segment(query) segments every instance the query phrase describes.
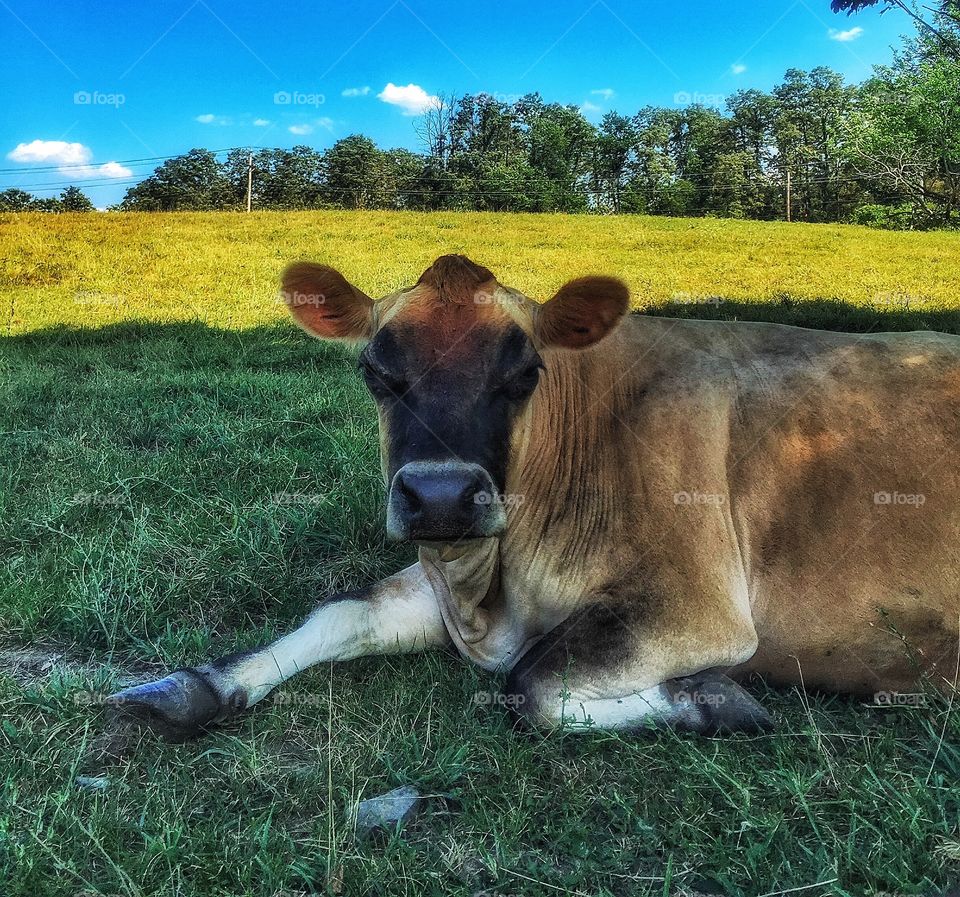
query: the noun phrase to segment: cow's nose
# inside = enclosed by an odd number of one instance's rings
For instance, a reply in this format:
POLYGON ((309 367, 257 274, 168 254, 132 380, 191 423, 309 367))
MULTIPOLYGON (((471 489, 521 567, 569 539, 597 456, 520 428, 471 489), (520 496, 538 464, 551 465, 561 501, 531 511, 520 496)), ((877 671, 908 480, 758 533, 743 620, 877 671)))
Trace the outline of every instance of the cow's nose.
POLYGON ((398 539, 432 541, 447 541, 496 535, 504 529, 505 516, 491 477, 485 469, 475 463, 438 462, 412 462, 405 465, 393 476, 388 503, 387 526, 389 536, 398 539))

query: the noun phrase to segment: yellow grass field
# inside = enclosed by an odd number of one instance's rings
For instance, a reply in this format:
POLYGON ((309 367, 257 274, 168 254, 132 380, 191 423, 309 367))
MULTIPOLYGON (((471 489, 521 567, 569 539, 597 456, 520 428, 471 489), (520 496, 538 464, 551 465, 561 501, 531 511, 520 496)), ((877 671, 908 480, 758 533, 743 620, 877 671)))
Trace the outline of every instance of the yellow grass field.
POLYGON ((377 296, 409 283, 439 254, 462 251, 493 270, 502 281, 544 300, 569 277, 590 273, 616 274, 627 281, 639 309, 673 302, 695 302, 716 296, 754 303, 780 299, 836 299, 857 305, 908 306, 916 311, 960 308, 960 234, 885 232, 850 226, 746 222, 729 220, 476 213, 319 212, 0 215, 0 286, 4 333, 17 334, 58 324, 96 326, 136 318, 158 321, 198 320, 214 326, 240 328, 271 322, 286 313, 276 299, 277 275, 287 261, 304 257, 335 265, 367 293, 377 296))

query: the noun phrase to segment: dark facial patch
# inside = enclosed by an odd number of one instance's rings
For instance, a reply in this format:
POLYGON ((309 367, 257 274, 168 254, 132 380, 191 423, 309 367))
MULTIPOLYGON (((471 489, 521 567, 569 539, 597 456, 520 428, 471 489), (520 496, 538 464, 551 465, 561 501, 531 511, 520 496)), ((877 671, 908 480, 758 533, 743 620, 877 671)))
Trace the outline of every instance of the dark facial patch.
POLYGON ((517 413, 537 385, 542 362, 526 335, 517 324, 475 320, 457 310, 470 311, 461 306, 436 307, 437 317, 431 324, 396 321, 382 328, 361 355, 360 366, 369 389, 378 401, 386 421, 387 469, 389 479, 405 464, 416 461, 457 461, 480 465, 490 474, 499 490, 504 490, 511 426, 517 413))

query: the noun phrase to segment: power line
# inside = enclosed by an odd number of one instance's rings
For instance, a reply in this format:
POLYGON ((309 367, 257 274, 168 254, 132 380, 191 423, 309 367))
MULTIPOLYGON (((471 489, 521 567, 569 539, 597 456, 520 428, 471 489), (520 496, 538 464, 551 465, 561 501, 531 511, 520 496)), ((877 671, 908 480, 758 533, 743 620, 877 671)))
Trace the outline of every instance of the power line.
MULTIPOLYGON (((58 171, 65 167, 72 167, 70 162, 50 166, 23 166, 14 168, 0 169, 0 174, 15 173, 29 173, 47 171, 58 171)), ((165 161, 185 156, 188 153, 180 153, 175 155, 148 157, 143 157, 138 159, 120 160, 109 160, 117 164, 126 165, 159 161, 165 161)), ((213 155, 217 155, 243 149, 249 149, 245 147, 232 147, 224 149, 208 151, 213 155)), ((76 167, 86 163, 72 163, 76 167)))
MULTIPOLYGON (((421 189, 417 190, 384 190, 385 195, 396 197, 431 197, 494 198, 531 197, 526 191, 514 189, 494 190, 449 190, 421 189)), ((786 187, 784 182, 763 178, 729 183, 693 182, 681 177, 669 182, 642 186, 639 190, 656 192, 668 189, 678 183, 685 183, 698 188, 713 190, 726 190, 760 188, 782 190, 786 187)), ((111 186, 130 187, 143 183, 146 178, 133 177, 92 181, 74 180, 56 183, 41 183, 0 185, 0 191, 7 189, 28 189, 62 190, 72 186, 82 189, 111 186)), ((816 185, 832 185, 876 180, 883 177, 878 174, 864 174, 864 175, 822 179, 805 180, 801 186, 816 185)), ((316 186, 325 193, 345 197, 355 197, 364 191, 347 188, 333 188, 316 186)), ((587 198, 605 193, 601 190, 575 188, 563 191, 568 195, 587 198)))

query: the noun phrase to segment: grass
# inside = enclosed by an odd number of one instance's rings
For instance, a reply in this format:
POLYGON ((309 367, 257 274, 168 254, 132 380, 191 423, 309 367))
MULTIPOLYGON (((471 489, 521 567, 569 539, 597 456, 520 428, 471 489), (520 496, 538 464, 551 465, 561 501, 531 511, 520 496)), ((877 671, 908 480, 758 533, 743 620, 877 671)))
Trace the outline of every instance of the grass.
POLYGON ((285 260, 303 256, 332 261, 373 294, 408 283, 441 251, 465 250, 513 284, 543 298, 570 276, 590 270, 624 275, 641 305, 657 313, 770 320, 854 330, 926 327, 960 332, 960 238, 937 234, 884 234, 855 228, 547 216, 302 213, 292 214, 0 217, 0 287, 8 317, 0 348, 0 890, 3 897, 94 894, 146 895, 453 894, 763 894, 810 886, 802 895, 935 894, 960 878, 960 724, 957 711, 933 696, 908 707, 866 707, 854 699, 754 688, 780 724, 776 735, 715 741, 663 734, 640 740, 607 735, 539 737, 513 732, 502 707, 481 700, 497 683, 450 654, 371 659, 309 671, 255 711, 200 742, 176 746, 109 726, 100 699, 121 683, 259 642, 288 628, 325 593, 366 583, 408 561, 411 551, 384 541, 373 407, 355 373, 353 351, 311 342, 282 319, 273 284, 285 260), (432 796, 430 808, 399 835, 367 841, 354 836, 350 814, 357 800, 409 782, 432 796), (77 787, 77 775, 107 777, 104 790, 77 787), (732 300, 697 305, 697 296, 732 300))

